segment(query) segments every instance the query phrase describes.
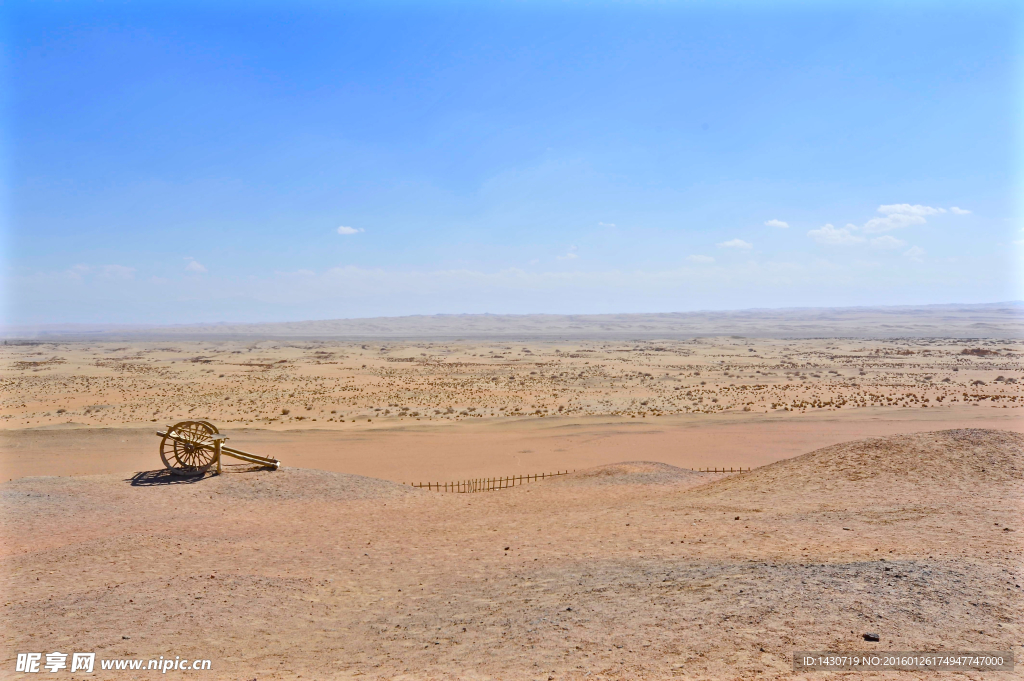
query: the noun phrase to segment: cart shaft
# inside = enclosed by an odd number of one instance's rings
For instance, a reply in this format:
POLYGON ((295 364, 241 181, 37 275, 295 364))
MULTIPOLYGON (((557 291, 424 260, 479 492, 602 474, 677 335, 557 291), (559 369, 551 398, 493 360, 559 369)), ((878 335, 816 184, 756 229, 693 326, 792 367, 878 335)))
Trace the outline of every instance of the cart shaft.
MULTIPOLYGON (((221 455, 227 455, 240 460, 250 463, 274 467, 275 469, 280 467, 280 461, 269 457, 264 457, 221 445, 220 450, 221 455)), ((161 437, 165 437, 182 443, 189 444, 213 451, 216 451, 214 447, 195 443, 166 432, 158 431, 156 434, 161 437)))

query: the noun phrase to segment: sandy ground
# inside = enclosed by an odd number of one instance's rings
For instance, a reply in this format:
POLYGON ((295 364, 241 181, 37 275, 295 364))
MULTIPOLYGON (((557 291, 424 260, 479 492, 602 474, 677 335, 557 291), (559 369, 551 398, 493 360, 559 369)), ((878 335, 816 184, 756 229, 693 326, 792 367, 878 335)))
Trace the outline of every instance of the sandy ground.
POLYGON ((238 448, 281 458, 287 465, 367 475, 402 482, 421 482, 570 470, 638 458, 689 468, 758 466, 828 445, 864 437, 959 427, 1022 429, 1022 344, 1003 340, 895 339, 891 340, 717 338, 646 342, 388 342, 366 343, 261 341, 33 344, 0 346, 0 443, 0 480, 33 475, 71 475, 144 470, 154 465, 156 428, 196 417, 216 423, 238 448))
MULTIPOLYGON (((662 462, 683 468, 752 468, 801 454, 814 449, 870 436, 881 436, 955 427, 990 428, 1024 432, 1024 421, 1016 410, 963 409, 854 410, 843 412, 762 414, 674 415, 655 419, 612 417, 576 417, 530 418, 437 424, 406 422, 351 429, 283 429, 220 426, 230 445, 249 452, 278 458, 288 466, 357 474, 400 482, 435 482, 572 470, 619 462, 626 456, 662 462)), ((0 431, 0 481, 28 476, 101 474, 145 470, 160 466, 155 424, 141 427, 91 427, 71 424, 0 431)))
MULTIPOLYGON (((1022 394, 1024 344, 1006 339, 886 338, 886 328, 922 324, 921 318, 877 320, 857 338, 697 338, 668 340, 392 341, 233 340, 26 343, 0 346, 0 460, 5 661, 0 678, 13 676, 15 652, 96 652, 100 658, 177 656, 212 660, 207 678, 618 679, 790 677, 794 650, 1013 650, 1021 660, 1022 394), (212 420, 241 449, 280 458, 287 468, 274 473, 238 467, 219 477, 180 480, 160 471, 155 429, 194 417, 212 420), (400 485, 568 470, 572 475, 487 494, 442 494, 400 485), (705 467, 755 468, 738 476, 692 472, 705 467), (881 634, 878 645, 862 640, 869 631, 881 634)), ((997 316, 955 325, 1010 323, 997 316)), ((865 322, 852 312, 843 324, 865 322)))
MULTIPOLYGON (((794 650, 1010 650, 1024 654, 1021 558, 1024 435, 1000 431, 955 430, 866 440, 834 446, 733 476, 694 473, 661 463, 637 462, 601 467, 500 492, 465 494, 426 492, 372 478, 294 468, 273 472, 235 472, 199 480, 174 479, 160 472, 129 475, 25 478, 2 484, 4 647, 5 651, 93 651, 101 658, 211 658, 214 668, 202 678, 541 679, 790 678, 794 650), (879 633, 879 643, 865 643, 863 633, 879 633)), ((986 679, 1019 678, 1010 672, 958 675, 986 679)), ((118 672, 105 678, 152 678, 153 672, 118 672)), ((0 674, 14 679, 12 658, 0 674)))

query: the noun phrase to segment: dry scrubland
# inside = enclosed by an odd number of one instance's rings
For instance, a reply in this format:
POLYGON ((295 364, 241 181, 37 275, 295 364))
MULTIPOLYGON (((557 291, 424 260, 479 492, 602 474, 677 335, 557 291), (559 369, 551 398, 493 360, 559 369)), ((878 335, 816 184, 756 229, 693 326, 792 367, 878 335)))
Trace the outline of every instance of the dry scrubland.
MULTIPOLYGON (((26 478, 2 485, 4 650, 91 650, 101 657, 174 655, 214 659, 214 671, 203 678, 544 679, 789 678, 793 650, 1009 650, 1024 655, 1021 558, 1024 435, 998 431, 965 429, 873 439, 834 446, 738 475, 716 477, 643 461, 602 467, 501 492, 447 495, 352 475, 288 468, 278 472, 235 472, 194 482, 157 475, 26 478), (861 640, 868 631, 880 634, 878 644, 861 640)), ((1020 678, 1012 673, 946 675, 990 679, 1020 678)))
POLYGON ((363 428, 414 421, 440 423, 472 419, 511 419, 599 415, 645 418, 681 414, 718 414, 724 412, 813 412, 865 409, 895 411, 913 408, 952 409, 964 406, 1015 410, 1021 407, 1022 343, 1008 340, 892 339, 866 340, 794 340, 706 338, 682 341, 412 342, 213 341, 108 343, 64 342, 4 345, 0 354, 0 428, 10 429, 70 423, 92 426, 120 426, 203 417, 229 426, 363 428))

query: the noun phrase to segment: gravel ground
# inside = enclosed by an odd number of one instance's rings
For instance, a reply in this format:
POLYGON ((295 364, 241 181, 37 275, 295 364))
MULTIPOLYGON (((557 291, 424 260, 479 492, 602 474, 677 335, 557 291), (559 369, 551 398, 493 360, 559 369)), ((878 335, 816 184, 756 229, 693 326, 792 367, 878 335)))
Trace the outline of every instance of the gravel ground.
MULTIPOLYGON (((1022 660, 1022 481, 1024 436, 1000 431, 960 430, 861 441, 828 448, 739 475, 707 475, 647 462, 629 462, 486 494, 431 493, 371 478, 297 469, 272 472, 235 469, 219 477, 174 481, 158 473, 70 478, 24 478, 2 486, 4 645, 9 654, 0 677, 13 678, 14 652, 96 651, 98 658, 180 656, 214 661, 204 678, 536 679, 791 678, 795 650, 1011 650, 1022 660), (869 631, 880 635, 878 644, 862 640, 869 631)), ((857 674, 857 678, 926 678, 918 673, 857 674)), ((958 676, 1008 680, 1014 673, 985 673, 958 676)))

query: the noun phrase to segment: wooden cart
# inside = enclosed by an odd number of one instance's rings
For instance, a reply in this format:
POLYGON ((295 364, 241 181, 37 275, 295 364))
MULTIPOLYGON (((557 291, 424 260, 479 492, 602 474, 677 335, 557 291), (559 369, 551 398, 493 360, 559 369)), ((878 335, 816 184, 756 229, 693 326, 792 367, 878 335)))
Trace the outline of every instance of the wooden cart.
POLYGON ((280 466, 280 461, 272 458, 259 456, 229 447, 223 443, 229 438, 219 433, 215 425, 207 421, 196 420, 181 422, 167 427, 166 431, 156 432, 161 438, 160 455, 164 464, 172 473, 180 475, 196 475, 204 473, 214 466, 217 473, 221 473, 221 459, 224 455, 253 464, 265 466, 277 470, 280 466))

